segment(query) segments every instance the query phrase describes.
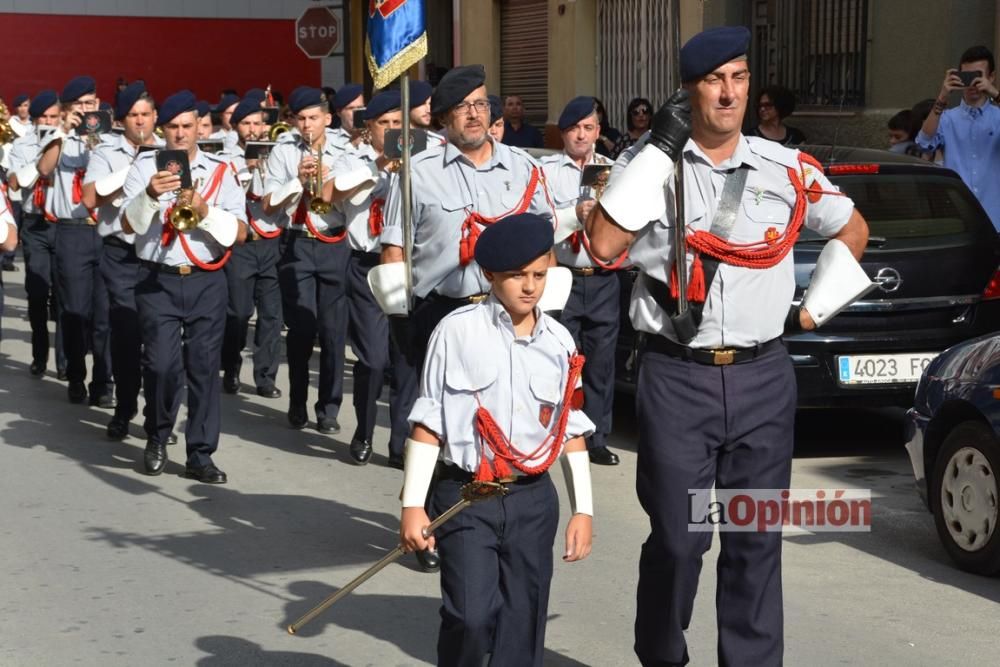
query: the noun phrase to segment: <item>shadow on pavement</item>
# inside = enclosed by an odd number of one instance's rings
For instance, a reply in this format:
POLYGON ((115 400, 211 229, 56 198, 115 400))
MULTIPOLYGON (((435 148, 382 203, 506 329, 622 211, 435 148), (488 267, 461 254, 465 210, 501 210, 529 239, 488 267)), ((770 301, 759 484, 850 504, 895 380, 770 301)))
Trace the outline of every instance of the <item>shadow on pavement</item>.
POLYGON ((307 653, 288 651, 267 651, 257 644, 241 638, 219 635, 212 635, 198 638, 195 642, 196 649, 211 654, 196 661, 197 667, 231 667, 235 665, 277 667, 281 666, 296 667, 347 667, 347 664, 325 657, 307 653))

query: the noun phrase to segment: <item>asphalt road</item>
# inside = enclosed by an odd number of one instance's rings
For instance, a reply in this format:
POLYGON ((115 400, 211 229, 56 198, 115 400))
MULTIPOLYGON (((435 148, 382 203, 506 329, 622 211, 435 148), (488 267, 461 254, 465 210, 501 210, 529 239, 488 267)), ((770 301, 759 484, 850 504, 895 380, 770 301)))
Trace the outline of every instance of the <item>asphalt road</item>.
MULTIPOLYGON (((257 398, 248 384, 239 396, 223 396, 223 437, 216 461, 231 478, 226 486, 205 486, 183 478, 183 444, 169 449, 172 460, 162 477, 141 474, 143 438, 137 421, 126 443, 105 440, 106 411, 67 403, 65 387, 51 371, 43 379, 31 378, 23 272, 5 275, 7 300, 0 360, 0 554, 0 666, 85 665, 314 666, 415 665, 434 663, 439 601, 437 576, 418 572, 413 557, 405 557, 293 637, 285 626, 395 546, 401 474, 386 466, 387 413, 380 414, 374 460, 364 468, 351 465, 346 446, 354 425, 350 397, 345 395, 341 437, 288 429, 285 422, 286 401, 257 398)), ((937 541, 932 519, 918 502, 904 449, 899 411, 800 413, 793 487, 868 487, 874 496, 872 532, 787 535, 783 546, 787 665, 900 665, 995 664, 1000 582, 956 571, 937 541)), ((555 667, 637 665, 630 646, 638 552, 648 525, 634 496, 635 436, 629 403, 621 401, 613 446, 623 457, 620 467, 595 469, 595 548, 589 560, 568 566, 557 559, 549 612, 546 663, 555 667)), ((715 664, 714 602, 716 541, 704 568, 689 641, 693 665, 715 664)), ((556 484, 567 508, 560 472, 556 484)), ((287 389, 285 369, 280 370, 280 387, 287 389)))

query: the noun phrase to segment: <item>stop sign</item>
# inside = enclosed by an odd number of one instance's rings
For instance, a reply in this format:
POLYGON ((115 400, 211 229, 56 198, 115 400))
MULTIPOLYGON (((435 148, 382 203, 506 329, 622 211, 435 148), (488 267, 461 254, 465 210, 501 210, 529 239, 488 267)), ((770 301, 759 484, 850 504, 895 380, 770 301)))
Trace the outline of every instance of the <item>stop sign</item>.
POLYGON ((341 40, 339 19, 328 7, 311 7, 306 9, 296 21, 296 44, 309 58, 325 58, 340 45, 341 40))

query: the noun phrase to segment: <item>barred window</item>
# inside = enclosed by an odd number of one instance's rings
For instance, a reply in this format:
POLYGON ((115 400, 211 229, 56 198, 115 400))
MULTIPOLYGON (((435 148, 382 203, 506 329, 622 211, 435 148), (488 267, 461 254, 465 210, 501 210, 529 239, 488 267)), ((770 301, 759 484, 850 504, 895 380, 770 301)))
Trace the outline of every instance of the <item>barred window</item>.
POLYGON ((774 83, 791 89, 800 105, 862 107, 865 103, 865 93, 869 0, 754 0, 753 33, 755 58, 751 65, 757 87, 774 83))

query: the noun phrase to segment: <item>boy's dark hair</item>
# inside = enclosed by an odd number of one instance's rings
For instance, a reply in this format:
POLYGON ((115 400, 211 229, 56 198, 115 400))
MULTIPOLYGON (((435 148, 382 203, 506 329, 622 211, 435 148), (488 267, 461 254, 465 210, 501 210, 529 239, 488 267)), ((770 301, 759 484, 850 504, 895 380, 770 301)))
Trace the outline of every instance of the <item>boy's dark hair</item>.
POLYGON ((757 101, 758 109, 761 98, 765 95, 768 96, 780 118, 782 120, 792 114, 795 109, 796 103, 794 94, 788 89, 780 86, 767 86, 758 93, 757 101))
POLYGON ((988 75, 995 70, 995 62, 993 54, 986 46, 973 46, 965 51, 960 58, 960 65, 962 64, 986 60, 988 64, 989 71, 984 74, 988 75))
POLYGON ((909 109, 905 109, 898 112, 888 120, 888 129, 896 131, 905 131, 909 134, 912 127, 912 111, 909 109))

